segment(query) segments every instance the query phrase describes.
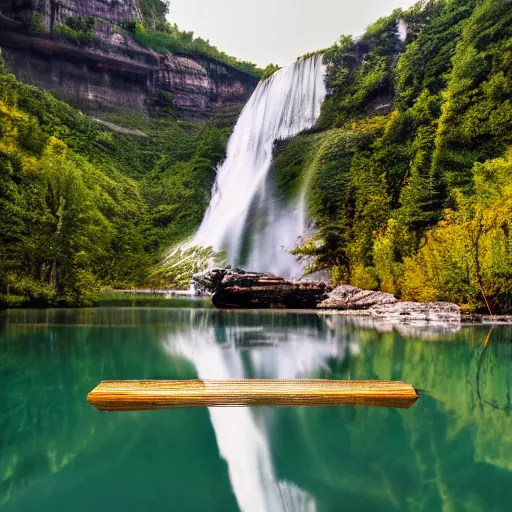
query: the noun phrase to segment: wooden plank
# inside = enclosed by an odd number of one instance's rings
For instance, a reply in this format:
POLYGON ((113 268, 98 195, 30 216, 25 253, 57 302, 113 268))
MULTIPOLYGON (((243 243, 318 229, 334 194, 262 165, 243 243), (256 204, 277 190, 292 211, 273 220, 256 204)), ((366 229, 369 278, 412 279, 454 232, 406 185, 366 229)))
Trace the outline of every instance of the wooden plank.
POLYGON ((234 380, 170 380, 148 381, 103 381, 87 395, 87 401, 100 411, 128 411, 185 407, 218 406, 371 406, 394 408, 410 408, 420 396, 410 384, 392 381, 290 380, 276 380, 236 379, 234 380))

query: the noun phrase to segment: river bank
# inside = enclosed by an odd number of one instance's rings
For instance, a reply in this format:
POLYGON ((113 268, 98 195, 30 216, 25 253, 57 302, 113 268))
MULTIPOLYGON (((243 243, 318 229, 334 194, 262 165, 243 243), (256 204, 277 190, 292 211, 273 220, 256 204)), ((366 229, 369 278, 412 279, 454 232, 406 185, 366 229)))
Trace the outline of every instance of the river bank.
MULTIPOLYGON (((195 296, 188 292, 180 291, 140 289, 128 290, 113 290, 109 289, 102 292, 97 300, 96 300, 88 307, 166 307, 170 308, 191 307, 196 307, 209 308, 213 307, 210 297, 204 296, 195 296)), ((15 300, 0 301, 0 311, 10 309, 60 309, 75 308, 77 309, 83 306, 76 306, 65 303, 46 302, 41 300, 35 301, 24 298, 13 297, 15 300)))
MULTIPOLYGON (((106 290, 101 293, 99 300, 94 303, 93 308, 180 308, 217 309, 214 304, 210 295, 193 296, 189 291, 173 291, 162 289, 134 289, 132 290, 106 290)), ((227 313, 244 313, 256 310, 262 313, 267 312, 274 314, 316 314, 322 316, 338 316, 362 318, 373 318, 370 309, 292 308, 271 308, 267 309, 257 308, 221 308, 227 313)), ((460 324, 465 326, 470 325, 512 325, 512 315, 488 315, 472 312, 462 311, 460 317, 460 324)), ((69 305, 59 305, 45 304, 41 302, 24 302, 10 306, 0 305, 0 311, 11 309, 70 309, 69 305)), ((435 324, 439 326, 443 325, 442 321, 432 322, 416 320, 412 322, 417 326, 435 324)), ((404 319, 401 323, 412 323, 404 319)))

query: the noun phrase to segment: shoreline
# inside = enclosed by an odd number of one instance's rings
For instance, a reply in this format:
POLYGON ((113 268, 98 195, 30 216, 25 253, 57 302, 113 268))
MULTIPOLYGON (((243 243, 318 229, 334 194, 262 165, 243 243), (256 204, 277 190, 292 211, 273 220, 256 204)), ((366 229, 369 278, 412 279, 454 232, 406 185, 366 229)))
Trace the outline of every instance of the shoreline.
MULTIPOLYGON (((296 309, 274 308, 230 308, 222 309, 211 306, 201 305, 197 307, 181 306, 178 303, 187 298, 194 300, 194 296, 187 296, 179 295, 163 300, 168 303, 175 301, 176 306, 156 305, 109 305, 100 303, 94 306, 76 307, 61 305, 63 306, 43 306, 39 305, 16 307, 0 308, 0 313, 5 311, 14 310, 47 310, 56 309, 60 310, 95 309, 184 309, 191 310, 202 309, 222 313, 235 314, 239 313, 244 314, 248 313, 269 314, 315 314, 321 316, 339 316, 352 317, 373 318, 368 310, 347 310, 325 309, 296 309)), ((461 314, 460 326, 473 326, 484 325, 488 326, 499 325, 512 325, 512 315, 497 315, 493 316, 481 314, 461 314)), ((401 322, 392 322, 398 324, 424 326, 434 325, 438 326, 447 325, 454 325, 450 322, 422 322, 414 320, 406 320, 401 322)), ((196 297, 197 303, 206 302, 207 297, 196 297)), ((128 300, 119 302, 130 302, 128 300)))

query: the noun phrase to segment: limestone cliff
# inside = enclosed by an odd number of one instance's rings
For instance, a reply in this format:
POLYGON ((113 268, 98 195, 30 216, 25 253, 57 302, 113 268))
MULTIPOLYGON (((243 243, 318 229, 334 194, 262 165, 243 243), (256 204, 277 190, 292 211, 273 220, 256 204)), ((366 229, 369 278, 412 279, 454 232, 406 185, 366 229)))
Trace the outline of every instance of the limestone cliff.
POLYGON ((38 33, 28 30, 7 11, 0 19, 0 48, 9 68, 21 81, 49 90, 83 110, 102 111, 106 109, 124 108, 148 113, 165 98, 184 117, 206 118, 214 111, 225 108, 240 110, 254 89, 257 78, 205 57, 157 53, 138 44, 118 23, 141 19, 137 0, 30 0, 23 6, 29 8, 27 12, 36 13, 43 21, 46 33, 38 33), (76 44, 53 32, 53 27, 64 22, 71 17, 82 19, 95 17, 95 37, 86 43, 76 44))
POLYGON ((118 22, 136 20, 140 20, 142 16, 137 0, 22 0, 26 7, 34 11, 42 14, 47 24, 48 28, 55 23, 63 23, 70 17, 82 18, 91 17, 111 22, 118 22))

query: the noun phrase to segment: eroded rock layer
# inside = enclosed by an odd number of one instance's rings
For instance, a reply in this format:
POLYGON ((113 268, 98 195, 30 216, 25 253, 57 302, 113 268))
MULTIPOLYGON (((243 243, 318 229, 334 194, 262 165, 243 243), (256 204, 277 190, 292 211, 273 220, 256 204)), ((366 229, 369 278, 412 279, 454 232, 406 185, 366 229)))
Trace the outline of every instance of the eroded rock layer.
POLYGON ((366 310, 374 306, 387 304, 393 304, 399 301, 392 294, 369 290, 365 290, 349 285, 340 285, 328 294, 328 298, 317 305, 318 308, 325 309, 366 310))
POLYGON ((197 287, 213 294, 213 304, 219 308, 262 308, 307 309, 315 308, 318 303, 327 297, 327 293, 333 288, 323 282, 317 283, 295 283, 271 274, 246 272, 241 269, 214 269, 194 276, 194 281, 197 287))
MULTIPOLYGON (((86 44, 77 45, 58 35, 28 33, 15 24, 9 24, 5 18, 5 23, 0 25, 0 49, 9 69, 21 81, 53 92, 66 101, 85 110, 100 111, 119 108, 148 113, 161 104, 163 98, 180 116, 206 119, 213 113, 223 109, 230 109, 235 119, 252 93, 258 81, 255 77, 204 57, 157 53, 138 44, 132 37, 110 21, 97 22, 96 37, 86 44)), ((127 10, 109 17, 105 14, 105 20, 121 21, 133 15, 126 5, 127 10)), ((75 11, 66 11, 70 15, 75 11)))

